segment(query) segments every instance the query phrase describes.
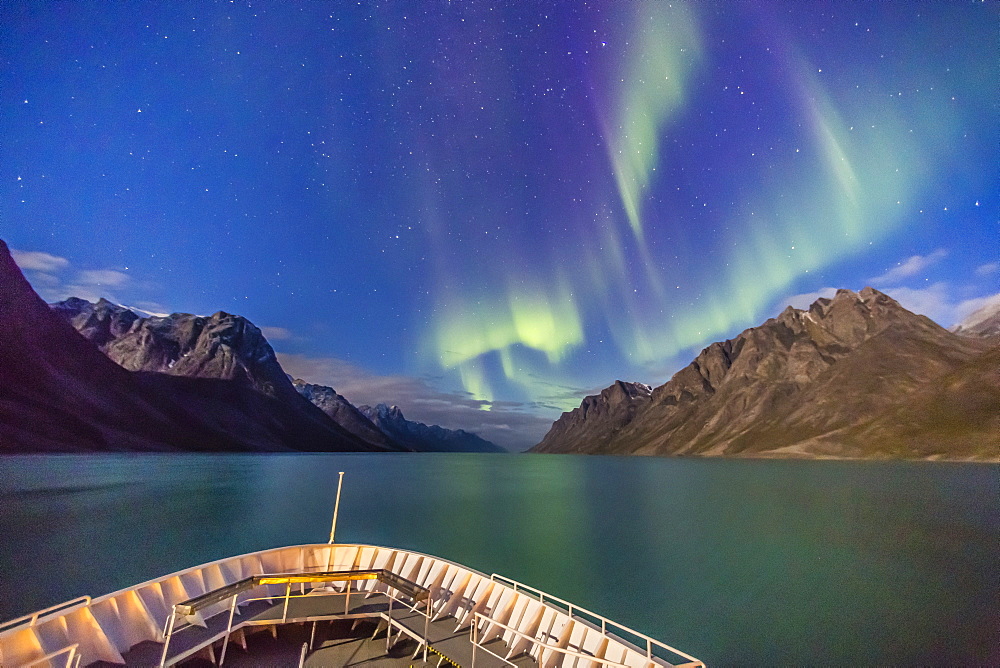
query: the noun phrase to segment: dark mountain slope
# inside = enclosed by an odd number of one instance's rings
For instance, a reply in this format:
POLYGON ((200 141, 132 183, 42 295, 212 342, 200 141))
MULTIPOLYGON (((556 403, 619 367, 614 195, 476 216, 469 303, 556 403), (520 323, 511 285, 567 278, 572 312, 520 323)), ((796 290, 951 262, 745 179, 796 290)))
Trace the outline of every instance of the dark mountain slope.
POLYGON ((555 422, 540 444, 534 447, 537 452, 557 451, 548 448, 558 448, 564 444, 576 444, 573 452, 600 452, 607 448, 614 436, 650 404, 652 389, 647 385, 625 382, 619 380, 598 395, 586 397, 578 408, 566 413, 555 422))
POLYGON ((307 383, 300 379, 295 379, 293 383, 294 388, 306 399, 323 411, 326 415, 362 440, 382 448, 393 448, 398 447, 392 439, 378 427, 365 415, 345 398, 337 393, 331 388, 326 386, 307 383))
MULTIPOLYGON (((241 439, 253 439, 257 433, 253 421, 248 424, 232 417, 232 402, 271 425, 270 429, 289 436, 297 434, 293 441, 307 440, 308 424, 320 428, 336 438, 351 441, 350 449, 403 450, 369 423, 369 431, 346 411, 334 415, 322 410, 301 394, 284 372, 260 329, 243 317, 222 312, 207 317, 178 313, 167 316, 142 317, 126 308, 102 299, 95 303, 73 298, 50 306, 102 350, 112 361, 129 370, 140 372, 163 391, 176 387, 199 394, 199 406, 207 408, 219 419, 224 419, 227 431, 242 434, 241 439), (167 382, 156 379, 157 375, 220 381, 225 383, 167 382), (224 395, 229 403, 219 402, 224 395), (210 393, 205 387, 215 387, 210 393)), ((300 449, 324 449, 321 445, 312 444, 300 449)))
POLYGON ((130 310, 102 299, 95 304, 81 299, 73 298, 50 306, 68 320, 78 331, 95 344, 113 361, 128 370, 156 372, 177 376, 231 380, 267 395, 301 407, 305 404, 278 363, 273 350, 259 329, 245 318, 220 311, 209 317, 180 313, 164 316, 141 317, 130 310))
POLYGON ((14 262, 6 245, 0 240, 0 452, 179 451, 367 450, 372 448, 340 428, 306 402, 311 415, 239 383, 200 378, 184 378, 161 374, 132 373, 111 361, 36 295, 14 262))

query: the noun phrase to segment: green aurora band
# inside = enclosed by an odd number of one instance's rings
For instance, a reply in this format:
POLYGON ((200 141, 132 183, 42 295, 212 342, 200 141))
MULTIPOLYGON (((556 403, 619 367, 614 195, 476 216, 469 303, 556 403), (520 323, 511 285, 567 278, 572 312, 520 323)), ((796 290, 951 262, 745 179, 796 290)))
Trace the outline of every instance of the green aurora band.
POLYGON ((679 262, 675 265, 653 262, 646 236, 657 225, 693 225, 675 212, 658 210, 647 194, 672 157, 663 140, 691 100, 692 85, 710 58, 692 8, 682 2, 642 4, 613 80, 605 83, 612 96, 611 112, 599 120, 615 189, 604 195, 594 192, 590 216, 572 220, 573 241, 551 251, 550 267, 485 260, 478 288, 454 289, 464 282, 454 275, 443 276, 426 352, 431 365, 446 371, 488 410, 502 383, 507 397, 513 386, 528 400, 568 409, 579 404, 579 396, 552 399, 550 381, 583 384, 611 381, 616 370, 643 367, 662 375, 675 356, 754 324, 803 277, 885 238, 913 212, 915 191, 947 144, 951 129, 943 126, 933 108, 946 98, 925 104, 923 112, 900 117, 898 108, 871 95, 863 100, 832 96, 824 85, 823 74, 803 56, 790 50, 776 61, 791 84, 792 100, 807 138, 770 156, 774 163, 757 175, 747 173, 752 193, 733 222, 741 231, 738 243, 721 234, 716 248, 725 261, 709 276, 700 277, 679 262), (574 361, 594 329, 610 332, 615 353, 604 361, 605 380, 581 376, 574 361), (930 131, 937 139, 918 143, 915 138, 930 131))

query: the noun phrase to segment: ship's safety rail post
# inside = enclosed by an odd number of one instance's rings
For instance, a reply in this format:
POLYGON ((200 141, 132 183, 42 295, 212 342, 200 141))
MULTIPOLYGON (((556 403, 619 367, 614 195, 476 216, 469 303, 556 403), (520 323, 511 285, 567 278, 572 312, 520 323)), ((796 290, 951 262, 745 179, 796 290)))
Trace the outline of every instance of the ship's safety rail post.
POLYGON ((57 613, 62 614, 68 613, 72 608, 89 606, 92 600, 90 596, 82 596, 77 598, 16 618, 0 624, 0 632, 5 632, 26 623, 30 627, 37 625, 39 619, 48 615, 57 613))
MULTIPOLYGON (((647 658, 651 659, 655 656, 653 651, 654 645, 688 661, 682 664, 674 664, 686 668, 705 668, 704 663, 696 658, 688 654, 640 632, 625 626, 598 614, 531 586, 524 584, 502 575, 494 573, 490 576, 491 581, 498 582, 512 587, 515 592, 522 592, 535 598, 540 602, 565 611, 571 619, 575 616, 584 621, 591 623, 599 622, 602 635, 609 635, 607 627, 612 627, 617 631, 622 631, 640 641, 640 646, 644 644, 647 658)), ((626 638, 619 636, 624 642, 631 642, 626 638)))
MULTIPOLYGON (((345 596, 344 615, 350 612, 351 582, 363 580, 377 580, 387 585, 384 595, 390 599, 388 621, 392 627, 392 602, 396 601, 415 612, 420 601, 429 601, 423 613, 426 618, 423 643, 426 655, 427 637, 430 615, 429 590, 386 569, 355 570, 300 573, 264 574, 249 577, 175 605, 165 622, 163 631, 164 643, 161 655, 160 668, 167 666, 169 644, 173 635, 182 631, 203 624, 197 612, 213 605, 230 599, 228 624, 219 663, 224 661, 235 614, 238 603, 249 603, 255 601, 274 601, 274 596, 251 597, 240 600, 238 595, 263 585, 285 584, 282 615, 279 623, 286 623, 291 600, 297 598, 323 596, 345 596), (291 594, 292 584, 337 582, 347 581, 345 592, 315 590, 309 593, 291 594), (411 600, 412 604, 392 593, 393 588, 411 600), (182 625, 176 626, 179 619, 182 625)), ((332 611, 329 616, 333 617, 341 613, 332 611)))
POLYGON ((481 613, 475 612, 475 622, 472 626, 470 633, 472 646, 472 664, 474 668, 477 649, 481 650, 511 666, 517 666, 507 657, 503 657, 493 652, 480 643, 478 628, 481 622, 486 621, 493 627, 498 627, 510 632, 517 636, 530 640, 539 649, 538 660, 539 665, 544 665, 542 653, 548 651, 579 659, 581 658, 608 668, 631 668, 627 665, 609 659, 605 659, 589 654, 570 649, 547 644, 530 635, 505 624, 500 623, 481 613))
MULTIPOLYGON (((286 584, 285 599, 283 606, 282 623, 286 620, 290 599, 308 596, 334 596, 345 595, 345 607, 344 614, 348 614, 350 609, 351 583, 356 580, 375 579, 387 585, 386 591, 381 593, 389 599, 388 612, 381 615, 387 622, 387 651, 390 638, 390 631, 393 626, 398 627, 402 633, 411 631, 394 620, 392 615, 394 602, 424 616, 424 632, 422 638, 413 636, 419 643, 417 650, 422 646, 424 650, 424 660, 427 661, 428 635, 431 612, 429 594, 429 590, 387 569, 341 571, 322 573, 258 576, 261 584, 286 584), (308 594, 291 595, 291 584, 310 582, 330 582, 333 581, 347 581, 347 586, 344 592, 322 592, 314 591, 308 594), (417 609, 420 601, 427 601, 423 611, 417 609), (393 589, 408 597, 410 602, 394 593, 393 589), (338 576, 331 579, 330 575, 338 576)), ((227 636, 220 658, 220 664, 224 660, 228 638, 232 623, 231 614, 227 636)), ((272 600, 273 596, 245 599, 245 603, 257 600, 272 600)), ((303 651, 311 649, 312 639, 303 645, 303 651)))
POLYGON ((75 643, 39 658, 24 665, 24 668, 31 668, 35 666, 45 666, 49 667, 54 666, 54 660, 61 655, 65 655, 65 659, 64 668, 79 668, 82 655, 78 653, 79 643, 75 643))

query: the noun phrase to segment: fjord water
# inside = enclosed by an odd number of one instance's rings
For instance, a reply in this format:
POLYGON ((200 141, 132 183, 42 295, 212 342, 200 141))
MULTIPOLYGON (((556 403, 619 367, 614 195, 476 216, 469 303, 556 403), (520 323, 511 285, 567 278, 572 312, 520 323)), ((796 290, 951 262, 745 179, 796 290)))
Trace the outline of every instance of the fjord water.
POLYGON ((1000 466, 978 464, 721 460, 447 454, 339 455, 140 455, 9 457, 0 462, 0 618, 5 619, 82 594, 100 595, 192 565, 268 547, 327 541, 338 470, 346 471, 337 542, 365 542, 422 551, 531 584, 672 644, 712 664, 997 664, 1000 660, 1000 466))

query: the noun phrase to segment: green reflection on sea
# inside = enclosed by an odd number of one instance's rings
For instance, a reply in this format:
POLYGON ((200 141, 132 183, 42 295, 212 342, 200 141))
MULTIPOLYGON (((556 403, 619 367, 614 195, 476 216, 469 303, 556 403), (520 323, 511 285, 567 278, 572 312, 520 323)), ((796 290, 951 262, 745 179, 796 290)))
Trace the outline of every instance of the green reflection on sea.
POLYGON ((99 595, 199 563, 274 546, 327 540, 338 471, 347 471, 337 540, 390 545, 434 554, 489 573, 497 572, 542 589, 657 637, 714 664, 997 664, 1000 660, 1000 577, 1000 469, 994 465, 927 463, 764 461, 445 454, 256 455, 7 457, 0 462, 0 618, 7 618, 82 594, 99 595))

